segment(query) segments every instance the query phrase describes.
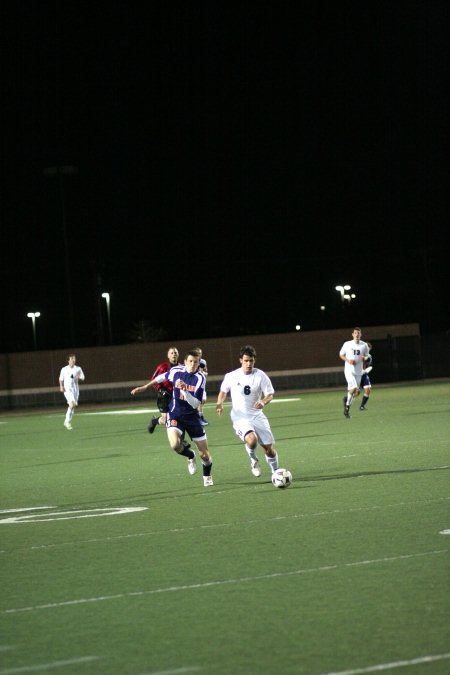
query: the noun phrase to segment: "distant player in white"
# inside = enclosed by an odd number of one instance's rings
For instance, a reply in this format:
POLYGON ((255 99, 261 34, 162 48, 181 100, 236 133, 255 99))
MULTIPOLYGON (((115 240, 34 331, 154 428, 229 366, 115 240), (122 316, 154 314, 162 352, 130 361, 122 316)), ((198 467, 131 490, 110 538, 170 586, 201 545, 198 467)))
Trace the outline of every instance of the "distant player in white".
POLYGON ((343 398, 344 408, 344 416, 349 418, 350 414, 349 410, 354 398, 359 395, 360 391, 361 378, 363 373, 365 359, 369 356, 369 348, 367 344, 361 340, 362 331, 359 327, 355 327, 352 333, 353 339, 349 341, 344 342, 339 354, 340 358, 345 362, 344 373, 347 383, 348 394, 343 398))
POLYGON ((68 365, 61 369, 59 378, 60 390, 64 395, 68 404, 64 425, 68 431, 72 429, 71 421, 73 417, 75 408, 78 404, 79 392, 79 381, 85 381, 85 376, 81 367, 76 365, 76 355, 71 353, 68 357, 68 365))
POLYGON ((220 387, 216 407, 217 414, 221 415, 223 411, 223 404, 228 394, 230 394, 232 403, 231 416, 233 427, 237 435, 245 444, 245 449, 250 459, 252 475, 258 477, 262 474, 256 454, 257 443, 264 449, 266 460, 272 473, 278 468, 278 453, 273 447, 274 439, 268 419, 262 409, 273 399, 274 391, 271 381, 265 372, 255 367, 256 353, 254 347, 248 345, 241 348, 240 353, 240 359, 241 367, 226 374, 220 387))

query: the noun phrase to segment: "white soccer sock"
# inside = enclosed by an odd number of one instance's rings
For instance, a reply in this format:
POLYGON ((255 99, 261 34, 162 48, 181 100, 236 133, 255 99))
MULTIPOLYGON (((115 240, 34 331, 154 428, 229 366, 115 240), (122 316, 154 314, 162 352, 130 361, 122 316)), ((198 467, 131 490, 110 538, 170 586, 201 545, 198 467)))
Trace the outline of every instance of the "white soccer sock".
POLYGON ((278 469, 278 455, 276 451, 275 453, 275 457, 270 457, 266 455, 265 456, 266 461, 270 467, 272 472, 272 473, 278 469))
POLYGON ((257 459, 256 452, 255 450, 248 447, 246 443, 245 445, 245 448, 248 455, 253 461, 256 461, 257 459))

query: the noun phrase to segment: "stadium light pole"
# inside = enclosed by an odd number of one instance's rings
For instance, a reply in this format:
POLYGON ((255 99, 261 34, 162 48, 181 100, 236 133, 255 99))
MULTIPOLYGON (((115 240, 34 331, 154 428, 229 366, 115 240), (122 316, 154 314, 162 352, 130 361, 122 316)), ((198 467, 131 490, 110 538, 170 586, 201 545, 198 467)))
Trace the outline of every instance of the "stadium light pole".
POLYGON ((112 328, 111 324, 110 305, 110 295, 108 292, 104 292, 103 294, 102 292, 102 298, 104 298, 106 302, 107 318, 108 323, 109 339, 111 345, 112 343, 112 328))
POLYGON ((31 312, 27 313, 27 318, 31 318, 32 322, 33 336, 34 349, 36 350, 37 348, 36 327, 36 318, 40 317, 40 312, 31 312))
POLYGON ((346 291, 347 291, 351 290, 351 286, 347 284, 348 285, 339 285, 335 287, 335 290, 339 292, 341 296, 341 300, 343 303, 347 299, 346 295, 346 291))
POLYGON ((64 183, 64 176, 74 175, 78 173, 78 167, 70 165, 63 166, 54 166, 48 167, 43 170, 43 175, 47 177, 52 177, 56 176, 58 180, 58 186, 60 201, 61 215, 63 235, 66 282, 67 296, 69 316, 70 338, 73 346, 75 343, 75 332, 74 311, 71 280, 70 263, 69 248, 67 230, 65 200, 64 183))

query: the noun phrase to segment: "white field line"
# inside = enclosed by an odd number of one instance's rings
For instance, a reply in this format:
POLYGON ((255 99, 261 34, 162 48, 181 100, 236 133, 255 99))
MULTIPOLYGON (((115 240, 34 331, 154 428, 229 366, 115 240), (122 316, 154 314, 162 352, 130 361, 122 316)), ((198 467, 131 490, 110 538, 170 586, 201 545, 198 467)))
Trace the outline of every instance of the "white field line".
POLYGON ((40 510, 44 509, 57 508, 56 506, 38 506, 36 507, 29 507, 10 509, 4 509, 0 510, 0 514, 13 513, 28 511, 33 511, 40 510))
POLYGON ((0 675, 14 675, 22 673, 45 672, 53 669, 71 665, 91 662, 100 658, 96 656, 88 656, 67 660, 63 660, 46 663, 20 667, 3 669, 0 670, 0 675))
MULTIPOLYGON (((187 527, 168 528, 151 530, 129 534, 118 535, 113 537, 107 537, 84 539, 77 539, 72 541, 60 542, 49 544, 45 543, 31 546, 24 550, 38 550, 68 546, 74 546, 78 547, 81 544, 95 544, 114 541, 125 540, 138 537, 157 536, 174 533, 177 534, 195 531, 208 530, 231 527, 241 527, 260 523, 260 519, 250 519, 237 521, 207 524, 198 524, 187 527)), ((305 513, 273 516, 272 518, 265 518, 265 522, 302 519, 320 517, 339 514, 345 514, 359 512, 379 511, 385 509, 399 508, 430 504, 448 501, 450 497, 442 497, 433 499, 389 504, 381 506, 359 507, 347 509, 338 509, 309 513, 305 513)), ((23 548, 13 550, 23 552, 23 548)), ((8 551, 4 550, 1 552, 5 553, 8 551)), ((446 534, 446 529, 442 531, 446 534)))
MULTIPOLYGON (((141 409, 118 410, 105 411, 89 412, 77 412, 77 417, 84 416, 114 415, 134 415, 154 413, 158 412, 158 408, 139 408, 141 409)), ((52 417, 55 415, 51 415, 52 417)))
MULTIPOLYGON (((84 416, 103 415, 131 415, 158 412, 157 408, 147 408, 133 409, 103 411, 89 412, 77 412, 77 416, 86 415, 84 416)), ((286 398, 282 399, 275 399, 271 401, 271 406, 278 403, 283 403, 300 401, 302 398, 286 398)), ((215 408, 215 403, 206 403, 204 406, 205 409, 210 408, 215 408)), ((230 407, 232 403, 226 402, 223 407, 230 407)), ((51 417, 55 416, 53 413, 51 417)))
POLYGON ((63 520, 110 516, 120 515, 143 511, 148 509, 148 507, 108 507, 106 508, 100 508, 73 510, 57 511, 44 514, 33 514, 0 519, 0 525, 7 524, 11 524, 37 522, 47 522, 57 520, 63 520))
POLYGON ((180 592, 194 590, 199 590, 227 585, 245 583, 318 573, 349 568, 358 566, 388 563, 398 561, 448 553, 449 549, 436 550, 418 553, 404 554, 396 556, 337 564, 326 565, 314 568, 310 568, 281 572, 276 572, 260 575, 214 580, 207 582, 143 590, 118 593, 110 595, 75 599, 38 605, 6 609, 2 610, 1 614, 12 614, 64 607, 119 599, 145 596, 171 592, 180 592))
POLYGON ((185 673, 198 672, 204 669, 203 667, 197 666, 193 666, 191 667, 183 667, 169 670, 159 671, 153 671, 140 674, 143 675, 184 675, 185 673))
POLYGON ((374 665, 366 667, 336 672, 323 673, 322 675, 360 675, 366 673, 380 672, 381 671, 396 668, 405 667, 442 660, 450 659, 450 653, 443 653, 445 654, 429 655, 408 660, 405 660, 388 663, 374 665))

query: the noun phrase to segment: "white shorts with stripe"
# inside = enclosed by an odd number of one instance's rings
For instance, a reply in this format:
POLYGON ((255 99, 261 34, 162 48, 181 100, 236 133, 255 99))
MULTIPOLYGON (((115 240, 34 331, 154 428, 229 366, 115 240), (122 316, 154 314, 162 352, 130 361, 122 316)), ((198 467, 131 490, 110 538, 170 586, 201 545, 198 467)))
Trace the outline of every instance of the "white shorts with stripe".
POLYGON ((273 444, 275 440, 271 430, 268 418, 262 413, 261 413, 254 417, 240 417, 234 416, 232 417, 233 427, 237 436, 244 442, 246 434, 252 431, 256 434, 258 441, 261 445, 268 445, 273 444))

